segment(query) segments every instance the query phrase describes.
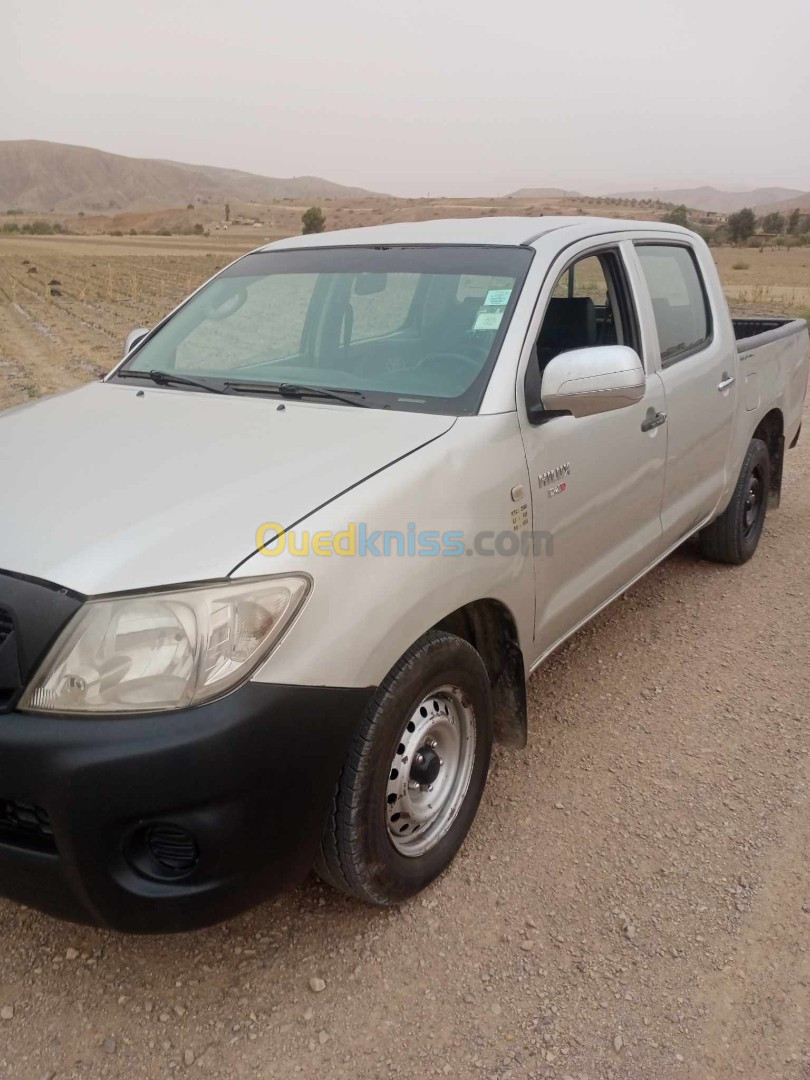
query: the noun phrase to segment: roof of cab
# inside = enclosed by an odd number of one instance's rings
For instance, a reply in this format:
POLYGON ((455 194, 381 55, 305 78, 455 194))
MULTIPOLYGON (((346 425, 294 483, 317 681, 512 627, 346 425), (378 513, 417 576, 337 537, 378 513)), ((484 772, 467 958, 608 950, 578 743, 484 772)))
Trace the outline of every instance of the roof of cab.
POLYGON ((649 221, 635 221, 579 215, 568 216, 515 217, 511 216, 434 220, 396 223, 289 237, 272 243, 260 249, 264 251, 310 247, 400 245, 486 245, 527 246, 549 232, 573 227, 586 228, 588 232, 595 234, 643 228, 684 233, 682 228, 649 221))

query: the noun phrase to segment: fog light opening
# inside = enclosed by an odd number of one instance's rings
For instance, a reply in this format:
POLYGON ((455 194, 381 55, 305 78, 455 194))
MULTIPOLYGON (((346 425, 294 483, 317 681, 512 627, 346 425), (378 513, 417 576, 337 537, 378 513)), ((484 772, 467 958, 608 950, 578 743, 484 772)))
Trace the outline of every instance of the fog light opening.
POLYGON ((194 835, 181 826, 168 822, 153 822, 137 829, 130 839, 127 852, 130 863, 141 875, 160 880, 175 880, 185 877, 193 871, 199 862, 199 847, 194 835))

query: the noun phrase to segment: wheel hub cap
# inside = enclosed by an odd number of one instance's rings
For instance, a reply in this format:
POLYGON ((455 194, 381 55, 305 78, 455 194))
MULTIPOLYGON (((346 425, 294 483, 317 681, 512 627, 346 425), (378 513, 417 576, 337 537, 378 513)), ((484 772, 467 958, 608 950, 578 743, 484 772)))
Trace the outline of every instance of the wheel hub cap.
POLYGON ((475 757, 475 716, 471 705, 459 687, 443 686, 426 696, 413 712, 402 733, 391 764, 387 785, 385 813, 389 839, 402 855, 417 857, 434 847, 451 826, 464 800, 472 773, 475 757))
POLYGON ((415 756, 410 772, 411 780, 416 782, 420 787, 429 786, 436 780, 443 766, 443 761, 432 747, 425 745, 415 756))

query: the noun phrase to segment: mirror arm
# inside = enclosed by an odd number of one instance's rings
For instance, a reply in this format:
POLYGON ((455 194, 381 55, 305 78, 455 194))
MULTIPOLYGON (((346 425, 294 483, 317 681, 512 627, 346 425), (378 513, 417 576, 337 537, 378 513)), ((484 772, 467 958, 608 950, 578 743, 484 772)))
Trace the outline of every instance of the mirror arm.
POLYGON ((534 426, 538 426, 559 416, 570 415, 569 411, 561 410, 548 410, 544 408, 541 393, 541 377, 536 347, 532 353, 526 372, 524 380, 524 398, 527 416, 530 424, 534 426))

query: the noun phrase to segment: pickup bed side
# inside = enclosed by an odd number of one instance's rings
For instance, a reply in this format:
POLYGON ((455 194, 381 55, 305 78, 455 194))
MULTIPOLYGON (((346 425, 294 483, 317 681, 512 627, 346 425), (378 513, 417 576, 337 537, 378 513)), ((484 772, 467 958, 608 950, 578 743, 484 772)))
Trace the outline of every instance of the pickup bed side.
POLYGON ((781 481, 784 449, 795 445, 798 438, 808 380, 810 345, 807 322, 801 319, 757 318, 733 318, 732 323, 737 346, 737 359, 739 386, 737 419, 731 453, 730 486, 725 493, 720 509, 727 503, 751 437, 761 438, 768 446, 772 464, 770 506, 778 506, 781 481))

